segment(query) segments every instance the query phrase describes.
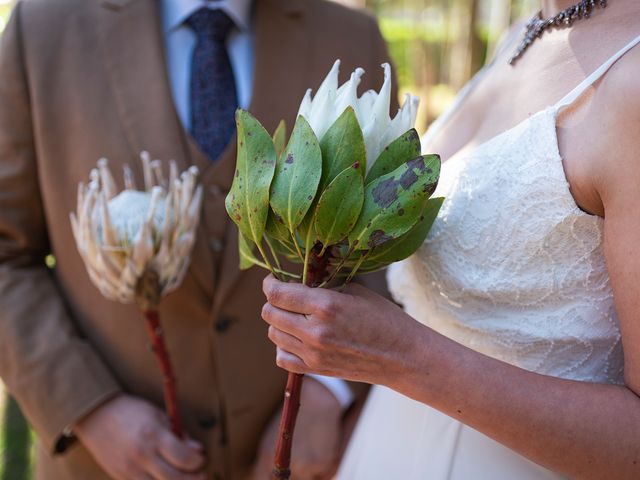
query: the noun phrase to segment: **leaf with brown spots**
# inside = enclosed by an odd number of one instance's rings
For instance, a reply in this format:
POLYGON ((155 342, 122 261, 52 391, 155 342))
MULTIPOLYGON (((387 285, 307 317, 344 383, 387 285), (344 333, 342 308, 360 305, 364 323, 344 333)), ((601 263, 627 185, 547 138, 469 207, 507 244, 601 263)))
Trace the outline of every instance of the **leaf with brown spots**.
POLYGON ((415 158, 398 167, 390 173, 377 178, 365 187, 365 197, 363 206, 360 216, 348 237, 350 246, 357 250, 370 250, 402 235, 413 227, 422 213, 426 201, 436 188, 440 171, 440 158, 436 155, 428 155, 415 158))
POLYGON ((363 133, 353 109, 350 105, 331 126, 324 135, 320 143, 322 154, 322 175, 320 185, 320 190, 324 190, 335 178, 347 168, 358 162, 361 167, 360 171, 363 176, 366 168, 366 148, 363 133))
POLYGON ((270 203, 273 211, 283 219, 284 224, 290 232, 295 232, 296 228, 304 218, 315 197, 321 175, 322 165, 322 156, 320 147, 315 134, 304 117, 299 116, 287 146, 277 161, 275 174, 270 193, 270 203))
POLYGON ((319 198, 330 183, 341 173, 355 164, 358 164, 360 171, 363 176, 366 162, 366 151, 363 134, 353 108, 349 105, 325 133, 320 143, 322 155, 322 172, 318 192, 305 218, 298 227, 298 232, 303 239, 315 237, 315 230, 309 230, 314 228, 314 219, 319 198))
POLYGON ((266 227, 266 233, 270 235, 273 238, 279 240, 284 240, 288 241, 291 240, 291 235, 286 226, 283 219, 280 217, 270 208, 267 220, 266 227))
POLYGON ((401 236, 373 249, 367 256, 367 261, 373 262, 385 265, 403 260, 413 254, 424 242, 436 218, 444 200, 442 197, 428 199, 426 203, 421 215, 413 227, 407 232, 401 236))
POLYGON ((393 141, 385 148, 372 165, 366 177, 365 185, 367 185, 376 179, 391 172, 406 162, 417 157, 421 154, 421 147, 419 135, 415 129, 411 129, 393 141))
POLYGON ((360 164, 356 162, 355 164, 347 168, 341 173, 326 187, 319 200, 315 212, 315 231, 318 239, 322 244, 326 248, 344 239, 352 229, 361 211, 364 199, 364 187, 360 164))
POLYGON ((238 147, 236 165, 236 174, 230 191, 226 198, 225 205, 228 213, 246 239, 259 244, 263 237, 269 209, 269 192, 276 165, 275 149, 270 135, 252 115, 241 109, 237 109, 236 116, 238 147))

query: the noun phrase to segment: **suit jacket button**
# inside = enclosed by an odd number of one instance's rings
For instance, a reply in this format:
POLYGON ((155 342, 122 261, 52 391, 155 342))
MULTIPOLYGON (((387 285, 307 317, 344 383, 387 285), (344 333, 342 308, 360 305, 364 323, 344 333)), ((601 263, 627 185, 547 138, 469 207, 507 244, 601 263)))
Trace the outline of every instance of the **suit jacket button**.
POLYGON ((214 417, 205 417, 207 418, 203 418, 198 421, 199 426, 203 429, 208 430, 214 427, 217 423, 217 419, 214 417))
POLYGON ((210 246, 212 250, 216 253, 218 253, 222 252, 224 248, 224 244, 223 241, 217 238, 213 238, 210 242, 210 246))
POLYGON ((232 322, 232 318, 229 316, 225 315, 221 315, 218 319, 215 325, 215 329, 218 333, 222 333, 226 332, 229 328, 232 322))

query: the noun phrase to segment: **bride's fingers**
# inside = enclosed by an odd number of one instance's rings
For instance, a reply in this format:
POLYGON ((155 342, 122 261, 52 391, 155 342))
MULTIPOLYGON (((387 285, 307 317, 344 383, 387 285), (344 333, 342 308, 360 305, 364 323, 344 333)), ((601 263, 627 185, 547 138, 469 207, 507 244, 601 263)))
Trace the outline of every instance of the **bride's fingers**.
POLYGON ((308 372, 308 368, 302 359, 295 355, 291 353, 285 351, 280 348, 277 348, 276 363, 279 367, 284 369, 290 372, 295 373, 303 374, 308 372))
POLYGON ((317 313, 318 309, 324 304, 328 302, 335 293, 324 289, 312 288, 296 283, 285 283, 280 281, 269 275, 263 280, 263 290, 269 303, 284 310, 304 314, 310 314, 317 313))
POLYGON ((303 315, 284 310, 275 306, 270 303, 266 303, 263 307, 262 312, 262 317, 267 323, 288 334, 298 338, 304 339, 304 327, 308 325, 308 319, 303 315))
POLYGON ((300 358, 304 358, 304 354, 305 348, 303 343, 297 338, 287 333, 280 330, 274 326, 270 326, 268 332, 269 339, 279 348, 295 355, 300 358))

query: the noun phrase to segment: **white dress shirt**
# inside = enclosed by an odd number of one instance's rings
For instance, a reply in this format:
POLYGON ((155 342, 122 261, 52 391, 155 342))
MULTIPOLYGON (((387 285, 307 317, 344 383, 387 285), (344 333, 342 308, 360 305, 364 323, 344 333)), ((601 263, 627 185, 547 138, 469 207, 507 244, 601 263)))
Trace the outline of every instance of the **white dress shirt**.
MULTIPOLYGON (((162 26, 168 72, 173 98, 179 118, 186 130, 190 131, 191 115, 189 94, 192 56, 196 43, 196 35, 185 22, 190 15, 202 7, 224 10, 235 23, 235 28, 230 32, 226 45, 235 78, 237 98, 240 107, 247 109, 251 101, 253 82, 254 56, 254 37, 252 13, 252 0, 219 0, 215 1, 199 0, 160 0, 162 26)), ((353 403, 354 397, 351 390, 344 380, 316 375, 310 375, 333 393, 344 410, 353 403)))

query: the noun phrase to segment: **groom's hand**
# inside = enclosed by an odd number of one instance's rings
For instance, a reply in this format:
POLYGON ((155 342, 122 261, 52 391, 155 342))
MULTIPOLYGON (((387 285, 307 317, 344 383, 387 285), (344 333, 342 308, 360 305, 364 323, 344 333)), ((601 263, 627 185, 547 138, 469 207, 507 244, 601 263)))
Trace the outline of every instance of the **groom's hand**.
MULTIPOLYGON (((292 452, 292 477, 298 480, 323 480, 332 478, 337 469, 342 435, 342 409, 334 395, 325 387, 311 377, 306 377, 303 386, 301 396, 301 405, 294 433, 294 442, 292 452)), ((257 461, 254 472, 254 480, 267 480, 271 478, 277 436, 281 412, 279 410, 264 432, 258 453, 257 461)))
POLYGON ((205 480, 207 476, 199 471, 205 463, 201 445, 191 439, 179 440, 171 431, 164 413, 151 404, 141 399, 126 395, 120 395, 102 405, 84 418, 73 427, 77 437, 98 463, 115 480, 205 480))

